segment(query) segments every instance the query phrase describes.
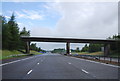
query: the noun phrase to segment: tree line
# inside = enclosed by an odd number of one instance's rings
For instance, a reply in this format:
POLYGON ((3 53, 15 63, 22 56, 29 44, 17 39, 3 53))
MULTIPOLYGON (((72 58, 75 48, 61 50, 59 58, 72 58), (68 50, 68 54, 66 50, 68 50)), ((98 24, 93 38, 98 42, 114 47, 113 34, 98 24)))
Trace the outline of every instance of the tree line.
MULTIPOLYGON (((14 12, 8 21, 7 21, 5 17, 4 16, 0 16, 0 17, 2 21, 2 49, 5 50, 15 50, 22 49, 20 50, 25 49, 25 44, 26 46, 25 42, 20 39, 21 36, 30 36, 30 31, 26 30, 26 29, 24 26, 23 28, 20 32, 18 24, 15 19, 14 12)), ((42 50, 42 49, 37 47, 36 44, 31 44, 30 47, 30 49, 38 51, 42 50)))
POLYGON ((36 46, 36 43, 32 43, 30 46, 30 50, 34 50, 40 52, 44 52, 45 54, 46 51, 42 49, 41 48, 36 46))
MULTIPOLYGON (((87 45, 87 44, 82 48, 81 52, 96 52, 101 51, 101 48, 104 47, 104 44, 91 44, 87 45)), ((110 44, 111 53, 114 53, 112 54, 116 53, 116 54, 120 53, 120 43, 118 42, 119 43, 110 44)), ((120 35, 114 35, 111 37, 106 38, 110 40, 112 40, 110 39, 119 40, 120 39, 120 35)))
MULTIPOLYGON (((76 47, 76 49, 71 49, 71 52, 87 52, 91 53, 94 52, 105 51, 101 49, 104 48, 104 44, 95 44, 91 43, 89 44, 85 44, 83 48, 80 50, 79 47, 76 47)), ((118 42, 119 43, 110 44, 111 54, 120 54, 120 43, 118 42)), ((63 48, 60 48, 52 50, 53 53, 64 53, 67 51, 63 48)), ((114 35, 111 37, 106 38, 110 40, 112 39, 116 40, 120 39, 120 35, 114 35)))

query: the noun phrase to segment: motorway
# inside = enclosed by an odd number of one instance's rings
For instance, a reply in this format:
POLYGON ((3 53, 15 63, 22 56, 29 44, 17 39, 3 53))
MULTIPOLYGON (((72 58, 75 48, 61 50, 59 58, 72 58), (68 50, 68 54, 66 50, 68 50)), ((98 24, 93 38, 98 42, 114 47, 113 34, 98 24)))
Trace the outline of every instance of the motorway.
POLYGON ((79 58, 72 57, 68 56, 61 55, 59 54, 45 53, 45 54, 33 56, 26 58, 14 61, 0 65, 1 68, 2 66, 2 78, 5 79, 118 79, 118 66, 107 64, 91 61, 79 58))

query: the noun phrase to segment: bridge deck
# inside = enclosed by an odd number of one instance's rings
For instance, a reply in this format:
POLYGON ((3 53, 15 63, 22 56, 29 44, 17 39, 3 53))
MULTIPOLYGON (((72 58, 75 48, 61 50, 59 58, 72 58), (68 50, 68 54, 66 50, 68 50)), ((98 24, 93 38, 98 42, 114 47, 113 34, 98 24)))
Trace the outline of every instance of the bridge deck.
POLYGON ((97 39, 82 39, 68 38, 57 38, 43 37, 21 37, 22 40, 26 41, 30 41, 43 42, 60 42, 67 43, 65 42, 76 43, 104 43, 102 44, 107 43, 114 43, 118 41, 119 40, 111 40, 97 39))

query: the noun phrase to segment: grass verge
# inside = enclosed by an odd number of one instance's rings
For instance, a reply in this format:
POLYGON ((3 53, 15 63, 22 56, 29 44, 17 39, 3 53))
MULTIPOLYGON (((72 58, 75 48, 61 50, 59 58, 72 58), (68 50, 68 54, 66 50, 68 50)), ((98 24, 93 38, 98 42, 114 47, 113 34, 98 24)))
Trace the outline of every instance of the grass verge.
POLYGON ((22 53, 16 50, 11 51, 7 50, 2 50, 2 52, 0 56, 0 59, 4 59, 14 57, 18 55, 19 54, 20 54, 22 53))
POLYGON ((87 52, 74 52, 71 54, 75 54, 84 55, 103 55, 105 53, 101 52, 95 52, 91 53, 87 52))
MULTIPOLYGON (((16 50, 11 51, 9 50, 0 50, 0 61, 2 59, 15 58, 26 56, 28 56, 28 54, 24 54, 16 50)), ((30 54, 38 55, 39 54, 43 54, 36 51, 30 50, 30 54)))
POLYGON ((42 53, 32 50, 30 50, 30 54, 36 54, 34 55, 42 54, 42 53))

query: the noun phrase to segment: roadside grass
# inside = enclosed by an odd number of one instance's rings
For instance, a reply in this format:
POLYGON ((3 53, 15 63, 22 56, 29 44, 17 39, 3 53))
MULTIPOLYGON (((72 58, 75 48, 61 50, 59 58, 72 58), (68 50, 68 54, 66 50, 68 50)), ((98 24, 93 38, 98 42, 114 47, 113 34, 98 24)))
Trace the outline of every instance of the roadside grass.
MULTIPOLYGON (((30 50, 30 54, 39 55, 37 54, 42 54, 42 53, 32 50, 30 50)), ((25 50, 21 50, 24 52, 25 52, 25 50)))
POLYGON ((2 59, 2 50, 0 50, 0 59, 2 59))
POLYGON ((0 59, 4 59, 14 57, 16 55, 17 57, 18 54, 22 54, 22 53, 16 50, 11 51, 9 50, 2 50, 2 52, 0 56, 0 59))
POLYGON ((96 55, 101 56, 99 55, 104 55, 104 52, 94 52, 92 53, 88 53, 88 55, 96 55))
POLYGON ((108 56, 112 57, 120 57, 120 54, 118 53, 114 53, 108 56))
POLYGON ((88 54, 88 52, 73 52, 70 54, 78 54, 83 55, 84 54, 88 54))
POLYGON ((101 56, 99 55, 104 55, 104 53, 102 52, 95 52, 91 53, 87 52, 75 52, 71 53, 74 54, 85 55, 95 55, 93 56, 97 55, 101 56))
MULTIPOLYGON (((73 54, 86 55, 88 55, 99 56, 103 56, 104 54, 104 52, 95 52, 91 53, 87 52, 74 52, 71 54, 73 54)), ((116 53, 112 53, 108 56, 111 57, 116 57, 120 56, 120 54, 116 53)))
POLYGON ((32 50, 30 50, 30 54, 36 54, 34 55, 42 54, 42 53, 32 50))
MULTIPOLYGON (((26 56, 28 56, 28 54, 24 54, 16 50, 11 51, 9 50, 0 50, 0 61, 2 59, 6 59, 15 57, 16 58, 26 56)), ((43 54, 36 51, 30 50, 30 54, 38 55, 39 54, 43 54)), ((24 49, 24 51, 25 51, 25 50, 24 49)))

